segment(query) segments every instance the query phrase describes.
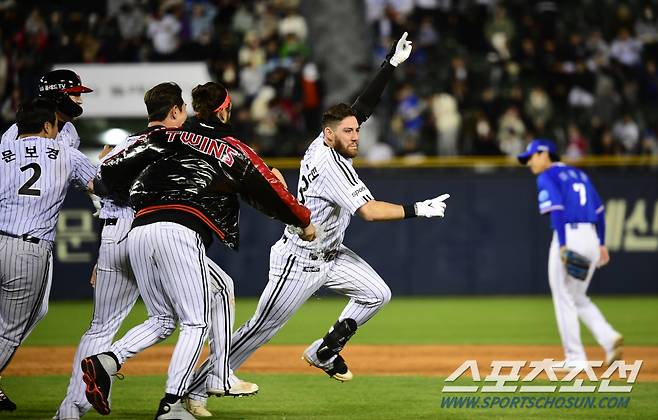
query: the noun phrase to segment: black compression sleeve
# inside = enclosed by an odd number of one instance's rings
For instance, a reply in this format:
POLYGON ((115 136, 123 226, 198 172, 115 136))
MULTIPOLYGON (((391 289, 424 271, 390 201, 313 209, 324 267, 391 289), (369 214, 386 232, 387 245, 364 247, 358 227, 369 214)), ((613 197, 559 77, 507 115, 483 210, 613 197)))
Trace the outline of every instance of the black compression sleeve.
POLYGON ((380 99, 385 88, 392 77, 395 67, 387 61, 374 77, 352 105, 352 108, 355 110, 358 123, 361 124, 369 118, 380 99))

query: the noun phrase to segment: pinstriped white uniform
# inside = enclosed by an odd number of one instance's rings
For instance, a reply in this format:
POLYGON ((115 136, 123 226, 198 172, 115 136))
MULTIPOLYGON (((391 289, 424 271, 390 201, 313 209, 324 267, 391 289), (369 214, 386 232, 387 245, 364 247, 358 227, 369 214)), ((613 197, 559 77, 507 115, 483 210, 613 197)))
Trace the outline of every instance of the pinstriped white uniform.
MULTIPOLYGON (((82 417, 91 407, 85 396, 85 385, 81 378, 80 361, 85 357, 108 350, 120 326, 133 307, 139 292, 129 259, 127 238, 133 219, 134 212, 132 208, 117 205, 110 198, 101 198, 102 206, 100 212, 100 219, 117 219, 116 224, 105 225, 102 231, 97 268, 97 278, 94 293, 94 314, 89 328, 82 337, 73 361, 73 370, 66 396, 60 405, 54 419, 70 419, 82 417)), ((224 337, 229 337, 232 332, 234 315, 234 295, 232 279, 212 261, 207 259, 213 297, 213 305, 211 309, 212 331, 217 331, 225 338, 219 337, 210 342, 212 347, 222 352, 228 371, 228 340, 224 337)), ((123 362, 154 343, 154 337, 162 337, 162 331, 168 331, 172 326, 172 321, 168 318, 163 321, 164 326, 150 320, 137 326, 129 332, 130 336, 117 344, 121 351, 123 362)), ((110 158, 134 143, 140 136, 129 136, 114 148, 103 160, 110 158)))
MULTIPOLYGON (((85 396, 85 387, 80 366, 83 358, 105 351, 109 348, 115 335, 137 300, 139 293, 128 256, 127 237, 133 218, 133 209, 115 204, 110 198, 102 198, 100 216, 102 220, 117 219, 115 224, 103 224, 97 267, 97 276, 94 291, 94 310, 92 320, 88 329, 82 336, 74 357, 71 376, 66 395, 59 407, 54 419, 75 419, 85 414, 91 407, 85 396)), ((122 151, 136 140, 136 136, 129 136, 112 150, 104 159, 122 151)))
MULTIPOLYGON (((80 138, 74 126, 71 122, 66 122, 58 133, 56 140, 64 143, 76 149, 79 147, 80 142, 80 138)), ((25 336, 27 336, 36 325, 46 314, 48 310, 48 302, 52 280, 52 269, 53 267, 52 252, 49 258, 49 269, 45 291, 43 294, 43 301, 35 321, 30 328, 25 336)), ((18 135, 18 128, 15 123, 4 132, 0 141, 0 146, 6 141, 12 141, 17 139, 18 135)))
POLYGON ((16 235, 27 234, 49 241, 54 241, 57 218, 70 184, 75 183, 83 187, 95 176, 97 167, 90 162, 81 152, 56 140, 39 137, 26 137, 21 139, 5 142, 0 145, 0 219, 0 230, 16 235))
POLYGON ((47 312, 47 301, 49 296, 52 261, 52 243, 55 238, 55 227, 60 210, 70 183, 76 183, 84 187, 92 180, 96 172, 96 167, 82 153, 66 144, 53 139, 38 137, 28 137, 4 141, 0 145, 0 230, 10 235, 29 235, 40 240, 38 244, 25 242, 21 239, 2 235, 2 244, 0 248, 0 372, 5 368, 16 349, 47 312))
MULTIPOLYGON (((158 341, 173 333, 177 320, 180 324, 180 332, 169 367, 165 392, 176 395, 184 395, 191 380, 195 365, 200 355, 207 336, 211 318, 210 313, 211 299, 210 282, 204 246, 200 237, 196 232, 182 225, 170 222, 158 222, 136 227, 128 235, 129 254, 139 289, 147 309, 150 320, 169 327, 160 331, 160 335, 152 339, 158 341)), ((116 343, 111 349, 119 358, 120 363, 125 355, 127 348, 120 348, 116 343)), ((131 337, 128 333, 121 341, 131 337)), ((139 342, 145 342, 143 337, 139 342)))
POLYGON ((110 348, 122 364, 137 353, 171 335, 178 321, 181 331, 170 364, 166 392, 177 395, 185 394, 212 321, 213 332, 210 346, 220 362, 220 369, 224 378, 228 378, 228 351, 234 316, 234 293, 232 279, 220 268, 206 256, 202 241, 197 233, 179 224, 168 222, 159 222, 137 227, 128 234, 128 244, 130 261, 134 271, 140 293, 148 310, 149 319, 131 330, 110 348))
POLYGON ((132 221, 132 217, 118 218, 115 225, 104 225, 101 236, 101 243, 97 265, 97 277, 94 292, 94 310, 92 320, 88 329, 82 336, 74 357, 72 373, 65 398, 60 405, 55 419, 71 419, 78 418, 86 413, 91 407, 85 396, 85 388, 80 367, 80 363, 83 358, 105 351, 110 347, 113 338, 121 324, 132 308, 139 294, 128 256, 127 237, 132 221))
MULTIPOLYGON (((57 141, 63 142, 78 150, 80 142, 80 138, 74 126, 71 122, 66 122, 62 127, 58 134, 56 138, 57 141)), ((7 140, 15 140, 18 135, 18 128, 16 124, 12 124, 3 134, 1 139, 0 144, 4 143, 7 140)))
MULTIPOLYGON (((379 311, 391 298, 390 289, 370 265, 354 252, 342 244, 345 233, 353 214, 364 204, 373 199, 372 194, 353 169, 351 159, 346 159, 324 144, 324 137, 321 133, 308 148, 301 163, 298 191, 298 200, 311 210, 311 220, 318 230, 318 238, 312 242, 305 242, 286 229, 282 238, 271 248, 269 280, 260 298, 255 314, 237 330, 232 339, 230 358, 231 368, 236 369, 258 348, 269 341, 307 299, 323 286, 351 298, 338 319, 353 318, 360 327, 379 311)), ((209 373, 212 363, 205 363, 198 370, 193 381, 190 394, 191 398, 202 401, 205 397, 204 380, 209 373)))

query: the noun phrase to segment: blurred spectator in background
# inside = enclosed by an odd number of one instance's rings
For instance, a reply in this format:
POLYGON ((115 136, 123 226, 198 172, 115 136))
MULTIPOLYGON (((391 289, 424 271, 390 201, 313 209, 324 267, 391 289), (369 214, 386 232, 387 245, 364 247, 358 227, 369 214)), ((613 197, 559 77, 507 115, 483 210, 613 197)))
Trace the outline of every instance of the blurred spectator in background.
POLYGON ((497 137, 498 141, 498 146, 502 152, 509 156, 514 157, 521 153, 525 147, 525 142, 524 140, 526 132, 525 125, 520 117, 519 111, 517 107, 511 106, 503 114, 498 123, 498 133, 497 137))
POLYGON ((539 133, 544 132, 546 126, 553 114, 552 103, 550 98, 544 89, 540 86, 536 86, 532 88, 526 100, 524 107, 525 114, 528 116, 532 128, 534 132, 539 133))
POLYGON ((117 15, 117 22, 119 31, 122 41, 119 48, 121 52, 120 56, 123 61, 143 61, 145 58, 143 40, 143 36, 146 29, 146 15, 140 7, 134 4, 128 3, 123 3, 117 15))
POLYGON ((472 154, 485 156, 490 155, 502 155, 495 139, 493 129, 485 114, 481 112, 478 112, 475 119, 475 138, 472 145, 472 154))
POLYGON ((396 116, 392 121, 392 130, 396 137, 398 144, 398 150, 403 154, 417 153, 420 149, 420 144, 419 142, 421 129, 423 125, 423 120, 422 115, 424 106, 420 98, 416 93, 411 84, 406 83, 401 86, 396 93, 397 101, 396 116))
MULTIPOLYGON (((392 151, 396 154, 516 154, 528 137, 544 135, 555 139, 567 154, 651 154, 655 149, 655 129, 658 125, 658 25, 655 2, 581 2, 481 0, 462 2, 446 0, 366 0, 363 7, 348 12, 365 14, 373 57, 358 65, 365 73, 370 63, 382 60, 394 38, 406 30, 415 44, 414 53, 379 107, 381 125, 373 129, 373 146, 383 157, 392 151)), ((235 92, 235 114, 260 153, 281 155, 305 150, 305 139, 315 137, 324 100, 323 75, 327 51, 314 51, 320 37, 335 37, 336 33, 324 32, 310 24, 314 13, 327 13, 312 0, 119 0, 88 2, 73 0, 66 2, 0 1, 0 101, 4 125, 12 120, 15 103, 32 94, 37 79, 55 63, 171 61, 207 61, 210 74, 235 92)), ((359 28, 345 28, 347 39, 363 35, 359 28)))
POLYGON ((180 33, 182 29, 182 25, 177 16, 180 12, 180 6, 171 1, 165 1, 161 7, 162 12, 150 17, 147 30, 148 35, 152 42, 153 53, 151 57, 152 61, 174 61, 177 59, 176 54, 181 43, 180 33))
POLYGON ((579 159, 587 155, 588 143, 587 139, 583 136, 579 128, 576 124, 572 122, 568 125, 567 134, 568 132, 567 143, 567 147, 564 156, 571 159, 579 159))
POLYGON ((613 138, 621 146, 623 154, 631 154, 637 151, 639 143, 640 135, 639 127, 638 126, 630 113, 627 112, 623 114, 622 118, 616 121, 613 126, 612 131, 613 138))
POLYGON ((431 98, 431 108, 435 125, 436 133, 436 150, 438 155, 445 156, 453 156, 458 155, 459 150, 458 145, 458 141, 461 124, 461 119, 455 98, 449 94, 444 93, 435 95, 431 98))
POLYGON ((642 155, 651 155, 655 156, 658 155, 658 140, 655 131, 651 129, 647 129, 643 134, 640 144, 640 148, 639 153, 642 155))

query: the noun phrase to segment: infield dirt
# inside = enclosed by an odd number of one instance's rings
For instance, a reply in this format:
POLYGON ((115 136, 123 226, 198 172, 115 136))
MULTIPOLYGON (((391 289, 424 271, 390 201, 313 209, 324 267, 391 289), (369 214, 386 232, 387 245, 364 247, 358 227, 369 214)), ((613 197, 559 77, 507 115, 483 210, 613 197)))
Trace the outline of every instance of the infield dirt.
MULTIPOLYGON (((355 375, 394 375, 447 377, 466 360, 477 360, 480 374, 483 378, 491 372, 490 364, 492 360, 519 360, 530 361, 551 358, 559 361, 562 357, 562 349, 558 346, 522 345, 507 346, 501 345, 362 345, 354 344, 347 347, 342 353, 355 375)), ((70 373, 75 347, 62 347, 30 346, 19 349, 7 369, 3 372, 3 376, 66 375, 70 373)), ((318 370, 309 367, 300 357, 305 346, 295 345, 269 345, 261 348, 239 369, 240 374, 249 373, 298 373, 319 374, 318 370)), ((166 373, 173 346, 161 345, 150 348, 124 365, 120 371, 126 375, 153 375, 166 373)), ((658 381, 658 347, 627 346, 623 357, 629 364, 639 359, 644 361, 637 381, 658 381)), ((591 360, 602 360, 604 356, 601 348, 587 348, 591 360)), ((526 374, 531 369, 523 368, 520 375, 526 374)), ((595 369, 599 377, 603 370, 595 369)), ((612 379, 619 377, 615 374, 612 379)))

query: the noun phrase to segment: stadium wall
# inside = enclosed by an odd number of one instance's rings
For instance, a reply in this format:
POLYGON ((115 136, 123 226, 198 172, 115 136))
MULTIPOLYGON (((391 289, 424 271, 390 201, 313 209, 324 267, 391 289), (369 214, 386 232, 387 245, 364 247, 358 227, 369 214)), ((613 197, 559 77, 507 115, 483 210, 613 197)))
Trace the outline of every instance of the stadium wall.
MULTIPOLYGON (((497 294, 543 294, 549 292, 546 271, 550 232, 548 217, 540 216, 537 211, 535 180, 526 168, 515 166, 496 168, 486 166, 473 168, 360 168, 359 173, 376 198, 399 203, 409 203, 447 192, 451 194, 445 220, 415 219, 399 222, 365 223, 356 216, 347 232, 345 243, 369 262, 382 276, 396 295, 497 294)), ((658 293, 658 174, 656 167, 639 166, 635 167, 586 167, 607 207, 607 240, 611 253, 612 262, 596 275, 589 290, 595 294, 631 294, 658 293)), ((98 220, 91 216, 93 210, 87 197, 78 190, 69 194, 59 221, 52 292, 52 299, 77 299, 90 297, 93 291, 87 284, 98 244, 98 220)), ((269 248, 282 234, 282 223, 265 218, 244 204, 241 216, 241 248, 238 254, 214 243, 208 253, 234 278, 237 296, 259 295, 267 280, 269 248)), ((289 169, 283 171, 289 186, 297 186, 297 170, 289 169)))

